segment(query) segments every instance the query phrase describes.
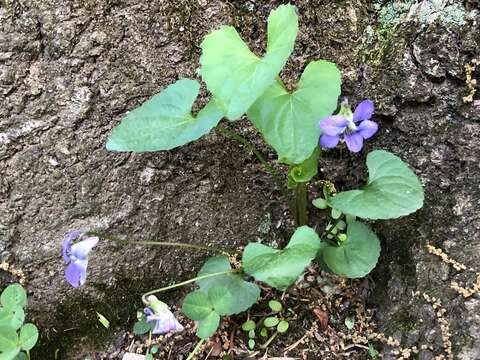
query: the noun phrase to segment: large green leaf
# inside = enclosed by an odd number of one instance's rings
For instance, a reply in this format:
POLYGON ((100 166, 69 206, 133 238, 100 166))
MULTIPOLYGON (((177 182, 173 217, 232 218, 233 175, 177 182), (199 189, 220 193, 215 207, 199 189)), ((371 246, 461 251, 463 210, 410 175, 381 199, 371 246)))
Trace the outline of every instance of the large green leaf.
POLYGON ((207 35, 201 45, 202 49, 202 55, 200 59, 201 66, 200 73, 208 88, 213 94, 228 119, 235 120, 245 113, 248 109, 267 88, 275 82, 275 78, 285 64, 293 49, 298 29, 298 18, 293 5, 281 5, 271 13, 268 19, 268 38, 267 49, 264 57, 260 58, 250 51, 233 27, 225 26, 207 35))
MULTIPOLYGON (((197 281, 201 291, 208 293, 210 288, 220 285, 226 287, 233 297, 233 302, 230 310, 227 315, 237 314, 247 310, 249 308, 257 301, 260 295, 260 289, 256 284, 245 281, 240 275, 234 274, 224 274, 226 275, 215 276, 197 281)), ((207 261, 202 267, 198 275, 199 276, 230 270, 231 266, 227 256, 216 256, 207 260, 207 261)))
POLYGON ((423 206, 424 195, 422 185, 419 180, 409 167, 398 157, 386 151, 380 150, 376 150, 368 154, 367 159, 367 165, 369 172, 369 177, 367 185, 361 190, 353 190, 339 193, 331 199, 333 207, 344 213, 368 219, 386 219, 397 218, 414 212, 423 206))
POLYGON ((28 351, 34 347, 38 339, 39 335, 37 327, 33 324, 29 323, 26 324, 21 327, 20 332, 20 338, 19 336, 20 343, 22 350, 28 351))
POLYGON ((20 355, 24 353, 19 354, 21 349, 18 347, 16 347, 4 352, 1 352, 0 355, 0 360, 11 360, 26 359, 26 357, 23 357, 20 355))
POLYGON ((205 339, 213 335, 217 329, 219 325, 220 320, 220 316, 219 314, 215 312, 211 312, 208 316, 198 322, 198 325, 196 333, 197 336, 203 339, 205 339))
POLYGON ((380 244, 378 239, 374 232, 365 225, 357 221, 353 221, 348 224, 347 235, 347 240, 342 242, 340 246, 324 245, 321 252, 323 260, 332 271, 339 275, 351 278, 358 278, 367 275, 376 265, 380 252, 380 244))
POLYGON ((248 117, 263 135, 266 141, 277 151, 279 158, 284 158, 295 164, 300 164, 310 156, 317 145, 321 132, 318 123, 321 119, 332 114, 337 106, 337 101, 340 94, 341 76, 340 72, 334 64, 326 61, 315 61, 308 64, 301 77, 299 85, 296 91, 290 93, 279 83, 273 84, 254 104, 248 111, 248 117))
POLYGON ((129 151, 142 152, 168 150, 195 140, 207 133, 220 121, 223 115, 213 99, 198 113, 196 119, 191 113, 192 106, 198 95, 200 86, 196 80, 182 79, 171 85, 145 102, 139 107, 128 114, 114 130, 107 143, 107 149, 113 151, 129 151))
POLYGON ((9 327, 2 326, 1 328, 0 326, 0 352, 4 352, 9 351, 18 347, 18 336, 15 330, 9 327))
POLYGON ((232 305, 234 301, 233 297, 229 290, 225 287, 220 285, 215 286, 210 288, 208 292, 208 297, 212 304, 215 311, 220 315, 225 315, 230 314, 232 305))
POLYGON ((194 291, 196 292, 189 293, 184 300, 182 307, 184 314, 189 318, 193 320, 201 320, 207 317, 213 311, 213 307, 212 303, 206 294, 200 291, 194 291))
POLYGON ((19 284, 13 284, 6 287, 0 296, 0 303, 6 308, 12 309, 18 307, 24 307, 27 303, 27 297, 26 292, 23 287, 19 284))
POLYGON ((245 272, 251 275, 257 280, 262 281, 275 288, 282 290, 293 284, 304 270, 316 256, 320 246, 320 239, 314 230, 307 226, 298 227, 285 249, 277 250, 259 243, 250 243, 245 249, 243 253, 243 262, 245 272))

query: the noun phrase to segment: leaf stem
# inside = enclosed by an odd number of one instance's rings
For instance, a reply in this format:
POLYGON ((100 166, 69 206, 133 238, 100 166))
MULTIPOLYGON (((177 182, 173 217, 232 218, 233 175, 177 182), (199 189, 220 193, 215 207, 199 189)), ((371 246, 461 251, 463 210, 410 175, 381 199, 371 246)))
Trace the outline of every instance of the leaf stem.
POLYGON ((189 355, 186 360, 192 360, 197 352, 198 352, 200 348, 203 344, 205 340, 206 339, 201 339, 197 344, 193 350, 189 355))
POLYGON ((218 131, 222 134, 231 138, 239 142, 255 155, 262 165, 267 173, 271 175, 279 188, 284 198, 288 200, 288 193, 286 190, 284 182, 281 178, 277 170, 266 161, 262 154, 258 151, 254 145, 245 138, 236 132, 225 126, 218 124, 216 127, 218 131))
POLYGON ((238 269, 231 269, 225 271, 207 274, 203 275, 178 283, 168 286, 150 291, 142 295, 142 300, 146 306, 150 303, 146 299, 147 296, 179 287, 192 283, 196 281, 201 280, 212 277, 238 272, 241 271, 238 269))
POLYGON ((164 246, 177 247, 188 248, 206 251, 211 251, 221 253, 225 255, 229 255, 232 253, 227 250, 222 248, 200 245, 186 243, 176 242, 150 241, 138 241, 126 240, 96 232, 88 232, 84 235, 91 235, 100 237, 107 240, 113 241, 120 244, 136 245, 159 246, 164 246))
POLYGON ((307 199, 306 182, 298 182, 295 191, 294 210, 295 220, 296 226, 299 227, 305 225, 307 221, 307 199))

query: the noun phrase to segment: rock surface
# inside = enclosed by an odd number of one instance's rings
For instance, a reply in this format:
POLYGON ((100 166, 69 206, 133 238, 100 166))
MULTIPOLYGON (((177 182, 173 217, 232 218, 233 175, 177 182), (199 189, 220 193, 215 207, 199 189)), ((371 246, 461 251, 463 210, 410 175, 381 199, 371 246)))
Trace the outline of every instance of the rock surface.
MULTIPOLYGON (((71 229, 96 230, 133 239, 161 239, 237 247, 261 236, 272 243, 287 238, 293 226, 269 176, 263 173, 254 158, 232 141, 213 133, 196 142, 170 152, 150 154, 122 154, 106 152, 104 145, 109 132, 127 112, 180 77, 196 78, 202 36, 221 24, 232 24, 258 54, 264 47, 265 20, 270 10, 281 2, 205 0, 139 2, 131 0, 0 1, 0 258, 27 272, 31 310, 50 338, 72 327, 71 337, 87 334, 74 323, 79 317, 92 318, 97 310, 121 326, 137 305, 140 292, 192 273, 205 255, 162 249, 129 248, 102 241, 90 263, 89 287, 73 291, 63 280, 60 252, 63 235, 71 229), (278 226, 264 231, 265 217, 278 226)), ((453 335, 454 350, 460 359, 480 359, 478 297, 465 300, 448 288, 451 280, 468 287, 476 279, 473 272, 454 272, 424 250, 426 242, 442 248, 452 257, 477 271, 480 258, 480 109, 462 101, 467 92, 464 65, 480 55, 479 4, 475 1, 382 1, 350 0, 341 2, 297 0, 301 29, 293 55, 282 76, 292 88, 307 61, 322 58, 336 62, 344 75, 343 93, 355 103, 366 97, 375 100, 381 131, 367 147, 391 150, 410 164, 425 183, 426 199, 424 209, 408 218, 374 224, 383 242, 382 260, 374 274, 376 289, 371 301, 379 308, 378 319, 383 329, 407 346, 428 343, 436 350, 419 355, 423 360, 441 352, 442 343, 434 312, 412 293, 419 290, 442 298, 453 335)), ((361 183, 357 170, 364 171, 363 158, 336 149, 322 157, 322 177, 330 179, 340 187, 349 188, 361 183)), ((262 141, 245 121, 236 127, 258 144, 262 141)), ((43 346, 45 356, 56 346, 67 352, 68 345, 52 344, 47 338, 43 346)))

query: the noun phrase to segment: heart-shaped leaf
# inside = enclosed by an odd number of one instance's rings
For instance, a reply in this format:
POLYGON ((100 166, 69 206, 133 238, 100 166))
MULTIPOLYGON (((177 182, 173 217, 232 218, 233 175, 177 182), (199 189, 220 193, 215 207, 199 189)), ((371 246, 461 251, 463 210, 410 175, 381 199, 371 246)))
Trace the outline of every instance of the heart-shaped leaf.
POLYGON ((248 117, 263 135, 267 143, 271 145, 277 152, 280 159, 285 159, 295 164, 300 164, 310 156, 318 143, 321 132, 318 123, 321 119, 332 114, 337 106, 337 101, 340 94, 341 76, 340 72, 334 64, 326 61, 315 61, 308 64, 303 73, 297 90, 290 94, 280 83, 272 84, 248 111, 248 117))
POLYGON ((196 118, 191 114, 192 106, 198 95, 200 86, 196 80, 182 79, 171 85, 145 102, 138 108, 130 112, 114 130, 107 143, 107 149, 113 151, 128 151, 143 152, 168 150, 195 140, 207 133, 221 120, 223 114, 213 99, 199 112, 196 118))
POLYGON ((201 291, 196 291, 191 293, 190 293, 185 297, 182 308, 183 311, 186 316, 193 320, 201 320, 207 317, 213 310, 213 304, 205 293, 201 291))
POLYGON ((275 288, 282 290, 293 284, 304 270, 316 256, 320 246, 320 239, 314 230, 307 226, 298 227, 285 249, 277 250, 258 243, 250 243, 245 249, 243 253, 243 262, 245 272, 251 275, 258 281, 262 281, 275 288))
POLYGON ((18 307, 24 307, 27 303, 27 297, 26 292, 20 284, 12 284, 5 289, 0 296, 0 303, 6 308, 10 309, 18 307))
POLYGON ((380 244, 378 239, 374 232, 369 229, 366 225, 356 221, 352 221, 348 225, 346 241, 342 242, 340 246, 335 246, 324 244, 321 252, 323 260, 332 271, 339 275, 351 278, 357 278, 366 276, 376 265, 380 252, 380 244))
POLYGON ((213 311, 206 317, 198 322, 198 325, 196 333, 197 336, 203 339, 205 339, 213 335, 216 331, 219 325, 220 319, 220 315, 217 313, 213 311))
MULTIPOLYGON (((202 291, 208 294, 209 289, 215 286, 224 286, 233 295, 233 301, 229 313, 225 315, 237 314, 247 310, 249 308, 257 301, 260 295, 260 289, 256 284, 245 281, 239 274, 226 274, 224 275, 216 276, 196 281, 202 291)), ((230 270, 231 266, 227 256, 216 256, 210 258, 202 267, 198 275, 199 276, 230 270)))
POLYGON ((26 324, 21 327, 20 332, 20 336, 19 338, 20 342, 21 349, 27 351, 33 348, 37 341, 39 335, 37 327, 33 324, 29 323, 26 324))
POLYGON ((344 213, 368 219, 386 219, 397 218, 414 212, 423 206, 424 195, 422 185, 419 180, 409 167, 398 157, 386 151, 380 150, 375 150, 368 154, 367 159, 367 165, 369 172, 369 177, 367 185, 361 190, 353 190, 339 193, 331 199, 333 207, 344 213))
POLYGON ((275 78, 285 64, 293 49, 298 29, 298 18, 292 5, 281 5, 271 13, 268 19, 268 38, 267 49, 264 57, 260 58, 253 53, 243 41, 233 27, 225 26, 207 35, 201 45, 202 50, 200 74, 207 87, 213 94, 228 119, 235 120, 245 113, 248 109, 267 88, 275 82, 275 78))

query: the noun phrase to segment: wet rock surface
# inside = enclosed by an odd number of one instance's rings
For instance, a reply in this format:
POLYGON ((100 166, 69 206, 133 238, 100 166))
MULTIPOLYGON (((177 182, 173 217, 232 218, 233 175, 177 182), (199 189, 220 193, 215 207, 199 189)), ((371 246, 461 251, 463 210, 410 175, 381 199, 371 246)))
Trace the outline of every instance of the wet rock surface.
MULTIPOLYGON (((179 4, 167 1, 0 1, 0 258, 26 271, 32 313, 47 334, 43 354, 52 355, 52 341, 59 332, 66 339, 89 334, 72 322, 79 316, 94 320, 96 309, 122 327, 139 303, 140 292, 192 274, 206 254, 161 249, 125 247, 102 241, 90 263, 89 286, 73 291, 63 280, 63 265, 59 254, 63 235, 71 229, 97 230, 131 239, 164 239, 236 248, 260 237, 272 243, 287 238, 293 227, 273 182, 252 157, 232 141, 214 132, 197 142, 169 152, 150 154, 120 154, 107 152, 103 146, 110 131, 127 112, 180 77, 196 78, 202 36, 221 24, 233 24, 255 52, 261 53, 265 43, 265 18, 281 2, 192 0, 179 4), (266 233, 262 226, 267 216, 273 225, 266 233)), ((428 359, 441 352, 442 342, 434 311, 413 293, 418 290, 441 298, 450 321, 455 352, 460 359, 480 359, 478 296, 465 300, 448 288, 452 280, 469 287, 475 280, 474 273, 453 271, 423 249, 427 243, 443 248, 452 257, 478 272, 480 252, 480 109, 461 101, 466 92, 464 65, 480 54, 479 4, 474 1, 406 1, 402 2, 349 0, 340 2, 295 0, 300 17, 300 31, 293 56, 281 77, 293 89, 302 69, 309 61, 321 58, 336 62, 344 75, 343 93, 354 103, 366 97, 375 100, 381 130, 367 148, 391 150, 411 165, 425 184, 426 199, 424 209, 404 219, 372 224, 382 240, 382 259, 373 277, 376 288, 371 297, 382 329, 408 345, 430 344, 436 351, 422 353, 419 358, 428 359)), ((358 170, 365 175, 364 156, 353 156, 340 149, 324 153, 321 177, 334 181, 339 188, 351 188, 362 182, 358 170)), ((262 140, 245 121, 235 127, 259 145, 262 140)), ((263 146, 272 161, 275 155, 263 146)))

